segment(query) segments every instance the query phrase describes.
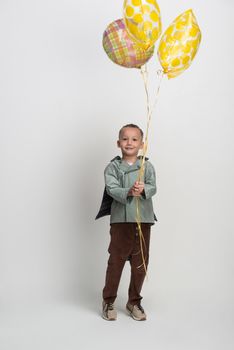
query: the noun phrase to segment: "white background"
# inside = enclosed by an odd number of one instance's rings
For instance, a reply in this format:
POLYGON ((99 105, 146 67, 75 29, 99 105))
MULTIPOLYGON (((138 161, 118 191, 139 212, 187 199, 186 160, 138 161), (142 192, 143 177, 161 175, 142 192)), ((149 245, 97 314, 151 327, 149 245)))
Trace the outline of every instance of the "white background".
MULTIPOLYGON (((1 350, 16 349, 70 349, 99 347, 103 349, 126 347, 166 350, 183 349, 233 349, 233 274, 234 270, 233 255, 233 217, 234 179, 233 104, 232 90, 233 78, 233 1, 201 0, 159 1, 164 31, 174 18, 192 7, 202 31, 202 42, 198 53, 190 68, 177 78, 163 80, 158 103, 151 126, 148 156, 156 168, 158 193, 153 200, 158 221, 152 231, 149 277, 143 288, 143 303, 148 315, 148 322, 138 323, 127 317, 124 311, 129 279, 129 266, 125 267, 116 305, 119 311, 118 321, 110 324, 100 317, 101 293, 103 286, 108 255, 109 231, 109 217, 94 221, 100 205, 104 185, 103 171, 110 159, 119 154, 116 144, 118 131, 122 125, 132 122, 146 129, 146 110, 143 83, 138 70, 122 68, 111 62, 102 48, 102 34, 107 25, 114 20, 122 17, 122 1, 28 0, 15 1, 0 0, 0 135, 1 178, 0 197, 1 208, 0 265, 1 333, 0 344, 1 350)), ((157 83, 156 72, 160 67, 155 53, 149 64, 151 91, 155 91, 157 83)))

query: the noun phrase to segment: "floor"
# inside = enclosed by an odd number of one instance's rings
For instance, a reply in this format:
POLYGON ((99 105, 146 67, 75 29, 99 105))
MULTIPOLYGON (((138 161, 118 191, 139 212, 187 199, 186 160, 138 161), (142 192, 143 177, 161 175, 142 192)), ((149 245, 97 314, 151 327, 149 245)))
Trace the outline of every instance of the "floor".
POLYGON ((44 350, 103 349, 125 349, 131 347, 135 349, 158 350, 230 350, 234 348, 234 340, 233 331, 234 319, 228 307, 218 306, 208 302, 206 304, 192 303, 186 300, 182 304, 174 299, 169 302, 161 301, 157 304, 150 301, 144 305, 148 317, 147 321, 140 322, 134 321, 124 310, 124 300, 120 298, 116 304, 118 311, 118 321, 109 322, 102 319, 100 315, 100 307, 96 300, 89 307, 81 306, 76 302, 64 302, 36 305, 30 304, 18 306, 14 305, 1 307, 0 316, 0 350, 44 350))

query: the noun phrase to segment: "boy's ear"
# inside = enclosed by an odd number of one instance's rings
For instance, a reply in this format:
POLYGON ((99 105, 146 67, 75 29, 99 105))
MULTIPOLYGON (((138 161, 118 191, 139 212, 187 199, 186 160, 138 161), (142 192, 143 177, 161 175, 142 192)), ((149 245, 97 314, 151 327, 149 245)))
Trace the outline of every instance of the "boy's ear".
POLYGON ((140 149, 143 149, 144 145, 144 142, 142 141, 140 149))
POLYGON ((120 141, 118 139, 117 143, 117 147, 120 147, 120 141))

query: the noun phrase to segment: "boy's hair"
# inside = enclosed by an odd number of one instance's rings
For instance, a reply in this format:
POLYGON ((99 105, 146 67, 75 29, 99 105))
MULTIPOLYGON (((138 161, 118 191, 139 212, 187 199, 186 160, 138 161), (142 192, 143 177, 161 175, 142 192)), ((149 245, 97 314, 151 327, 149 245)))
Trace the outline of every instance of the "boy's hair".
POLYGON ((119 140, 123 129, 128 127, 131 128, 137 128, 140 132, 142 138, 143 140, 143 133, 142 129, 138 126, 134 124, 129 124, 125 125, 120 129, 119 134, 119 140))

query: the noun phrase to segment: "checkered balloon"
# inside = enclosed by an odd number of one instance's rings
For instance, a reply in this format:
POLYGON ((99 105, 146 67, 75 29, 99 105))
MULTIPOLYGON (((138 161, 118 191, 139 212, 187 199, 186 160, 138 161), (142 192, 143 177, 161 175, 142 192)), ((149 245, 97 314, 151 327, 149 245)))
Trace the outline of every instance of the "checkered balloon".
POLYGON ((139 68, 147 62, 152 56, 154 52, 154 47, 149 48, 151 49, 146 50, 140 47, 130 38, 125 26, 123 19, 119 19, 109 24, 104 32, 103 37, 103 47, 109 58, 115 63, 122 66, 129 68, 139 68))

